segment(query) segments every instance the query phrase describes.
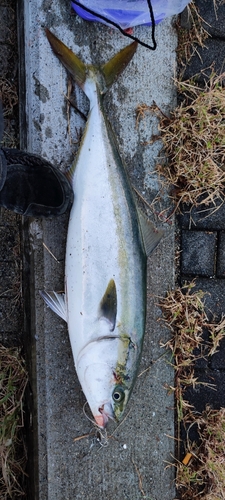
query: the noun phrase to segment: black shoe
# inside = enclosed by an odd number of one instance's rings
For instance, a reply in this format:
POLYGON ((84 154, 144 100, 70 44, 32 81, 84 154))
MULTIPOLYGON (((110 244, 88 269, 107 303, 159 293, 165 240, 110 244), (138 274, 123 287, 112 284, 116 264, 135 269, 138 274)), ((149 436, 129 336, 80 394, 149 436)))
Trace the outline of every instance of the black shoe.
POLYGON ((41 157, 15 149, 5 148, 1 148, 0 157, 0 176, 2 173, 2 178, 0 178, 0 205, 21 215, 36 217, 46 217, 62 215, 71 205, 73 200, 73 192, 69 181, 63 173, 41 157))
MULTIPOLYGON (((34 217, 45 217, 62 215, 71 205, 73 200, 73 193, 72 188, 67 178, 63 173, 41 157, 15 149, 5 148, 0 148, 0 205, 19 214, 34 217)), ((2 104, 0 99, 0 143, 2 139, 4 127, 2 104)))

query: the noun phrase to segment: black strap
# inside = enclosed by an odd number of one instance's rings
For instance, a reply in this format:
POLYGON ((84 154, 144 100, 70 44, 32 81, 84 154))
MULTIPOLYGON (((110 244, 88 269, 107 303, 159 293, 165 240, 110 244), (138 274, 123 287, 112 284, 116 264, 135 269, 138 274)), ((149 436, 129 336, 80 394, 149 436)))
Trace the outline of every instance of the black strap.
POLYGON ((82 3, 77 0, 72 0, 74 4, 75 4, 83 9, 89 13, 101 19, 117 28, 123 35, 137 42, 141 45, 151 50, 156 50, 157 44, 155 38, 155 22, 153 9, 151 4, 151 0, 147 0, 148 5, 150 14, 152 29, 151 38, 152 36, 153 47, 148 44, 142 41, 136 37, 130 34, 125 32, 118 24, 113 21, 110 20, 104 16, 83 5, 82 3))

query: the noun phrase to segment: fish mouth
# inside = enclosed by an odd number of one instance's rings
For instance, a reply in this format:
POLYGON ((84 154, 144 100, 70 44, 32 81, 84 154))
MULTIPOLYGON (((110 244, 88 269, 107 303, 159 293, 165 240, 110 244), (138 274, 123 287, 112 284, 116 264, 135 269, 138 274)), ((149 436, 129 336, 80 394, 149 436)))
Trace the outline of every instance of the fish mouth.
POLYGON ((105 405, 103 404, 98 410, 100 414, 94 416, 95 421, 97 424, 101 429, 105 429, 109 420, 110 419, 114 420, 113 416, 111 411, 107 412, 104 407, 105 405))

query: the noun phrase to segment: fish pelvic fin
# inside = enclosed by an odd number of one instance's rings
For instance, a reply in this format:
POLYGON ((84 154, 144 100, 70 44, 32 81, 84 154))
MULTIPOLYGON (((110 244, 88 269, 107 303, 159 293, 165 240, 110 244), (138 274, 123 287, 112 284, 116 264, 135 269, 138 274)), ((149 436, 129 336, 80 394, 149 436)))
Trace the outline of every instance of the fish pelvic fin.
POLYGON ((132 58, 137 48, 137 42, 134 42, 124 48, 110 59, 107 63, 99 66, 86 65, 80 60, 78 56, 61 41, 46 27, 46 34, 53 51, 65 67, 70 73, 79 86, 84 90, 84 82, 91 76, 93 79, 93 73, 96 77, 97 85, 101 94, 104 94, 123 71, 132 58))
POLYGON ((66 322, 67 322, 67 316, 65 300, 65 295, 64 293, 60 293, 60 294, 54 291, 48 292, 44 291, 40 291, 40 294, 42 298, 43 298, 45 302, 52 310, 54 312, 66 322))

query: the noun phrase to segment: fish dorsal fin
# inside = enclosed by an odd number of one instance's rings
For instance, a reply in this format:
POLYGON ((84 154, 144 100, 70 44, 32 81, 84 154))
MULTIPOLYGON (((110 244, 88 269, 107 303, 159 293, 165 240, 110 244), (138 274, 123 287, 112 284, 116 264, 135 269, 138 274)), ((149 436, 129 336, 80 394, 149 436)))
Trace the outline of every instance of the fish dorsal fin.
POLYGON ((86 79, 86 65, 75 55, 71 49, 70 49, 52 33, 46 27, 46 34, 53 51, 62 63, 71 74, 79 86, 82 87, 86 79))
POLYGON ((115 329, 117 310, 117 295, 115 282, 112 278, 109 282, 105 292, 101 300, 99 308, 99 319, 103 318, 107 320, 110 324, 110 331, 113 331, 115 329))
POLYGON ((108 62, 101 66, 101 72, 103 73, 107 89, 109 88, 122 72, 125 68, 132 58, 137 48, 137 42, 133 42, 133 43, 127 46, 111 58, 108 62))
POLYGON ((147 256, 149 256, 158 244, 163 236, 164 232, 163 230, 157 230, 154 226, 152 222, 146 217, 140 209, 138 209, 138 214, 144 245, 145 251, 147 256))
POLYGON ((65 301, 65 294, 63 293, 60 294, 54 291, 48 292, 44 291, 40 291, 40 293, 42 297, 46 303, 52 310, 54 312, 66 322, 67 322, 67 315, 65 301))

